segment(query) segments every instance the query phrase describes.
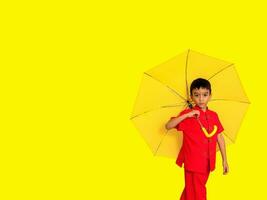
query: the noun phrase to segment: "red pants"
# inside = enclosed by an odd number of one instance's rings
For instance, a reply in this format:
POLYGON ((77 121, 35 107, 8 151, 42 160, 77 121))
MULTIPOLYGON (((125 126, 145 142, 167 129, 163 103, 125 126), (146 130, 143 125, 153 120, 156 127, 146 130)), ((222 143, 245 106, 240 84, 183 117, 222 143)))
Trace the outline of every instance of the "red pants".
POLYGON ((193 172, 185 170, 184 172, 185 178, 185 187, 182 194, 181 195, 180 200, 206 200, 206 186, 205 186, 209 176, 209 172, 205 173, 201 173, 193 172))

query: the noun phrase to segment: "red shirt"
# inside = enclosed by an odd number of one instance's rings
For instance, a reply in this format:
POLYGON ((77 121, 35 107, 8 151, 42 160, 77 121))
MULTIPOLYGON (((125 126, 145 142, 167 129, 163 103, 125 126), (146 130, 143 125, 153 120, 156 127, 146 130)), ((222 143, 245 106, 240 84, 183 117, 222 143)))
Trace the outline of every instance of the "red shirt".
POLYGON ((191 109, 186 109, 181 112, 178 116, 180 116, 193 110, 199 110, 200 112, 199 120, 209 133, 212 131, 215 124, 218 128, 216 133, 211 138, 207 138, 201 129, 201 126, 195 117, 186 118, 176 126, 176 129, 183 132, 183 144, 177 158, 176 164, 181 167, 184 162, 184 168, 191 171, 199 172, 203 172, 212 171, 215 169, 216 155, 216 146, 217 138, 218 134, 222 132, 224 129, 222 125, 216 112, 212 111, 207 108, 205 112, 200 108, 196 105, 191 109))

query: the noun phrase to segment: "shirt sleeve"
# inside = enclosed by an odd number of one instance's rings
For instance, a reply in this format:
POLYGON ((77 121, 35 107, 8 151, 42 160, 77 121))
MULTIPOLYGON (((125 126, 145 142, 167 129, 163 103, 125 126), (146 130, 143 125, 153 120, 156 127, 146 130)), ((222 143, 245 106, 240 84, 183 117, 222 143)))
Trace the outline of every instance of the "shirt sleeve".
POLYGON ((217 124, 216 123, 218 130, 217 129, 217 134, 219 134, 224 131, 224 128, 221 123, 219 119, 219 117, 217 113, 216 112, 217 124))
MULTIPOLYGON (((174 127, 178 130, 176 131, 184 131, 186 128, 186 120, 181 121, 179 124, 176 125, 178 126, 174 127)), ((175 116, 178 117, 179 117, 184 114, 188 112, 188 110, 184 110, 180 112, 178 116, 175 116)), ((171 119, 175 118, 175 117, 171 117, 171 119)))

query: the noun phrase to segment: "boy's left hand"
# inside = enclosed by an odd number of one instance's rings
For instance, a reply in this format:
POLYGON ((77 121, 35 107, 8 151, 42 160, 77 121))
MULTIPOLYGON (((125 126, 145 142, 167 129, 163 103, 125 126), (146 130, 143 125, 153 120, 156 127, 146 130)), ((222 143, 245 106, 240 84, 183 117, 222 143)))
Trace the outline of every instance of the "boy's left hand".
POLYGON ((223 175, 224 175, 228 174, 229 170, 229 167, 227 161, 223 162, 223 175))

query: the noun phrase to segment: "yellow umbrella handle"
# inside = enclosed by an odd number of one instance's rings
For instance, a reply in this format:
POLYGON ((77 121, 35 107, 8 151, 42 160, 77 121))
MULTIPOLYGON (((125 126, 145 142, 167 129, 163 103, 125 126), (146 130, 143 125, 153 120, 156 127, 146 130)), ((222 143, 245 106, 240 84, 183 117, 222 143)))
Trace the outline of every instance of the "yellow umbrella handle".
POLYGON ((203 127, 201 127, 202 131, 204 132, 205 136, 209 138, 213 136, 217 131, 217 127, 215 124, 213 130, 211 133, 208 133, 206 129, 203 127))

